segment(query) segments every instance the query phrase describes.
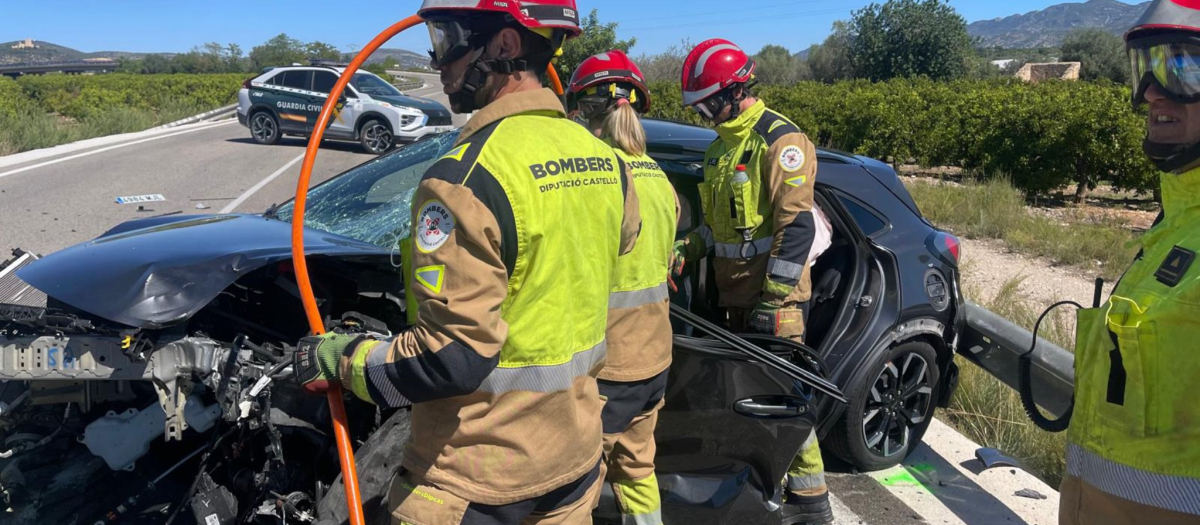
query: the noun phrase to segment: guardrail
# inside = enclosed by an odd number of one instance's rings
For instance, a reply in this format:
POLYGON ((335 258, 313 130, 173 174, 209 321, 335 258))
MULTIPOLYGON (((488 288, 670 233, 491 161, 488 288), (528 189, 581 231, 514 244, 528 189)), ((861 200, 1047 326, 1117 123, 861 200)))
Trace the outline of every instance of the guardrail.
MULTIPOLYGON (((1034 336, 1031 332, 992 312, 977 304, 968 301, 964 307, 967 328, 960 337, 958 344, 958 353, 1012 388, 1017 389, 1018 358, 1029 349, 1034 336)), ((1072 401, 1074 376, 1074 354, 1039 337, 1033 351, 1031 381, 1034 402, 1056 417, 1066 412, 1072 401)))

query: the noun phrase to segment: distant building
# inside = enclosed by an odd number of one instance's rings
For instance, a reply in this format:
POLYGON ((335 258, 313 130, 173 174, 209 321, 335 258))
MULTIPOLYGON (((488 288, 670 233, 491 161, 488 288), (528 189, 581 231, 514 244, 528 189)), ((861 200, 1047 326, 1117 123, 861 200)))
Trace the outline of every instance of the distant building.
POLYGON ((1078 80, 1080 76, 1081 62, 1051 62, 1049 63, 1027 63, 1014 75, 1023 81, 1034 83, 1046 80, 1056 79, 1061 80, 1078 80))
POLYGON ((41 47, 34 44, 31 38, 26 38, 25 40, 11 46, 12 49, 35 49, 41 47))

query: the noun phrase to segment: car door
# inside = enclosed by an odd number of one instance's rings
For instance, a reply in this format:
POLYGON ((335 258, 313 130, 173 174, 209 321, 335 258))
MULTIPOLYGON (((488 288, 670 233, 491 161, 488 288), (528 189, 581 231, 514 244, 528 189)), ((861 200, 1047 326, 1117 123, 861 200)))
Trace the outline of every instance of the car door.
POLYGON ((676 335, 665 400, 655 433, 657 445, 656 472, 661 489, 664 524, 713 523, 777 523, 781 486, 790 462, 815 424, 813 399, 808 389, 773 366, 753 359, 714 340, 676 335))
POLYGON ((272 84, 275 88, 276 100, 275 105, 281 128, 284 132, 301 133, 306 133, 310 132, 317 113, 309 110, 313 99, 311 88, 312 82, 312 70, 289 69, 278 74, 272 80, 272 84))
MULTIPOLYGON (((357 116, 357 98, 352 88, 348 84, 343 95, 343 99, 331 119, 326 131, 328 135, 343 138, 354 138, 355 131, 354 127, 357 116)), ((337 74, 332 71, 313 71, 313 82, 314 104, 318 106, 318 115, 320 108, 324 105, 338 78, 337 74)))

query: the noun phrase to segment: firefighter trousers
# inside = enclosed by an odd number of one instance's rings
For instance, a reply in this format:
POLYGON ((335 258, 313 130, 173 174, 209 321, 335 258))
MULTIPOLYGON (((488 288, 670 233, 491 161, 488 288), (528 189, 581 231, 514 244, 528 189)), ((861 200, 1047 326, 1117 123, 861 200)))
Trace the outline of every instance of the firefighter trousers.
POLYGON ((643 525, 662 525, 661 504, 658 484, 654 471, 655 446, 654 435, 659 410, 663 404, 668 372, 664 371, 650 379, 628 382, 598 381, 600 394, 607 400, 602 413, 604 454, 603 467, 605 482, 611 485, 624 524, 643 525))
POLYGON ((391 525, 587 525, 592 523, 592 511, 598 502, 601 486, 601 464, 581 478, 542 496, 503 505, 486 505, 467 501, 439 488, 404 468, 393 478, 388 495, 388 506, 391 510, 391 525))

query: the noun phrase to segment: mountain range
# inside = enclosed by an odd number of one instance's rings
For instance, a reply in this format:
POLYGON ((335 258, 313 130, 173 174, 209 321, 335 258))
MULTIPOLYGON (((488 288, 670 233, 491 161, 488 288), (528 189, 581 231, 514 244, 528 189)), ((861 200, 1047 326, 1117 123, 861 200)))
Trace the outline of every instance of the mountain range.
MULTIPOLYGON (((13 64, 78 61, 87 59, 104 58, 118 59, 122 58, 137 59, 150 55, 173 56, 177 53, 147 53, 112 51, 85 52, 44 41, 32 40, 33 47, 28 47, 25 40, 0 43, 0 65, 13 64)), ((381 62, 393 57, 402 67, 423 67, 428 65, 429 59, 427 55, 397 48, 380 48, 368 59, 368 63, 381 62)), ((344 58, 347 62, 353 58, 354 53, 345 53, 344 58)))
POLYGON ((1114 0, 1089 0, 1082 3, 1068 3, 1053 5, 1042 10, 1000 18, 973 22, 968 25, 968 34, 977 38, 983 47, 1022 48, 1051 47, 1058 46, 1071 30, 1083 27, 1097 27, 1118 35, 1129 29, 1151 3, 1129 4, 1114 0))

